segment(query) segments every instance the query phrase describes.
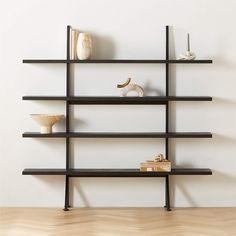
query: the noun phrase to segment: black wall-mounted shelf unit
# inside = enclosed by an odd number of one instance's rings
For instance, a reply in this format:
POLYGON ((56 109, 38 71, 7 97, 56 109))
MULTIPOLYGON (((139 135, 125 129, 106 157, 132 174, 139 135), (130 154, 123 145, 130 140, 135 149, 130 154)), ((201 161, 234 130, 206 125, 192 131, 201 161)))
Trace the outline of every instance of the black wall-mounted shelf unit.
POLYGON ((169 151, 170 147, 169 140, 171 138, 212 138, 212 134, 208 132, 172 132, 169 130, 170 116, 170 102, 176 102, 180 101, 184 102, 199 101, 212 101, 212 97, 206 96, 169 96, 170 78, 169 68, 171 64, 199 64, 212 63, 212 60, 173 60, 169 59, 169 27, 166 25, 166 58, 162 60, 135 60, 131 59, 127 60, 70 60, 70 26, 67 26, 67 58, 62 60, 58 59, 37 59, 23 60, 23 63, 66 63, 66 96, 24 96, 22 100, 56 101, 65 101, 66 105, 66 128, 65 132, 55 132, 51 134, 43 134, 35 132, 29 132, 23 133, 23 137, 28 138, 65 138, 66 152, 66 169, 26 169, 21 173, 24 175, 61 175, 65 176, 65 201, 64 210, 68 210, 70 206, 70 178, 73 177, 165 177, 165 206, 166 210, 170 211, 169 182, 169 176, 174 175, 212 175, 212 171, 207 168, 172 168, 171 172, 140 172, 139 169, 75 169, 70 166, 71 152, 70 139, 73 138, 163 138, 165 141, 165 153, 166 159, 169 159, 169 151), (75 63, 127 63, 132 64, 139 63, 146 64, 144 63, 155 64, 160 63, 165 64, 166 74, 165 84, 166 90, 165 96, 139 97, 116 97, 108 96, 104 97, 92 96, 72 96, 70 91, 71 73, 71 64, 75 63), (165 132, 72 132, 70 126, 70 105, 89 105, 97 105, 165 105, 165 132))
POLYGON ((211 175, 211 170, 206 168, 202 169, 198 168, 172 168, 171 172, 142 172, 141 173, 139 169, 68 169, 70 170, 62 169, 25 169, 23 172, 24 175, 67 175, 71 177, 163 177, 171 175, 211 175))
POLYGON ((56 132, 49 134, 42 134, 38 132, 27 132, 23 133, 23 137, 29 137, 34 138, 32 137, 45 138, 67 138, 65 137, 72 138, 212 138, 212 134, 208 132, 56 132))
POLYGON ((123 63, 135 64, 139 63, 144 64, 177 64, 199 64, 199 63, 203 64, 208 63, 212 63, 212 60, 168 60, 135 60, 131 59, 127 60, 122 59, 106 60, 100 60, 102 59, 97 60, 91 59, 93 60, 73 60, 53 59, 29 59, 31 60, 26 59, 28 60, 23 60, 23 63, 65 63, 69 64, 78 63, 82 64, 87 63, 120 63, 118 64, 123 63))
POLYGON ((108 96, 104 97, 94 96, 90 97, 82 96, 73 96, 69 97, 63 96, 25 96, 24 95, 23 100, 40 100, 51 101, 67 101, 71 104, 79 104, 83 105, 90 104, 103 105, 103 104, 107 105, 111 104, 112 105, 116 104, 119 105, 125 104, 142 105, 152 105, 161 104, 165 105, 168 101, 212 101, 212 97, 206 96, 161 96, 133 97, 120 97, 108 96))

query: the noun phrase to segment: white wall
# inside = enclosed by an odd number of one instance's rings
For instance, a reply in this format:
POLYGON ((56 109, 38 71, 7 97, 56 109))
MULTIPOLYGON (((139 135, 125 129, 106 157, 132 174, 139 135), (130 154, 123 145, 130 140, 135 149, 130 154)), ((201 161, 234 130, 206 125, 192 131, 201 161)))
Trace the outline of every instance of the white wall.
MULTIPOLYGON (((236 0, 210 0, 141 0, 137 1, 127 0, 112 1, 106 0, 95 1, 77 0, 64 1, 52 0, 10 0, 0 2, 0 67, 1 71, 0 86, 1 119, 0 126, 0 206, 39 206, 62 207, 64 202, 64 177, 21 176, 23 168, 65 167, 65 147, 63 139, 22 139, 21 134, 25 131, 38 131, 39 126, 29 118, 29 113, 64 113, 65 109, 63 102, 45 102, 21 101, 22 95, 63 95, 65 91, 65 65, 29 64, 22 64, 22 59, 33 58, 65 58, 66 51, 66 25, 70 23, 73 27, 92 33, 94 45, 94 58, 123 58, 146 59, 165 58, 165 24, 173 26, 171 37, 172 57, 185 50, 185 40, 187 31, 191 33, 192 49, 200 59, 213 59, 215 63, 207 65, 173 65, 171 71, 172 95, 207 95, 215 97, 213 102, 178 102, 171 105, 171 123, 173 131, 213 131, 213 139, 191 139, 171 140, 171 159, 177 166, 213 168, 213 176, 186 176, 171 177, 171 188, 172 206, 236 206, 236 188, 235 184, 236 156, 236 45, 235 16, 236 0)), ((73 180, 73 200, 75 206, 164 206, 164 179, 104 179, 86 178, 73 180)), ((75 139, 73 143, 74 149, 74 166, 79 167, 136 167, 144 160, 153 158, 155 154, 164 151, 164 140, 100 139, 75 139)), ((74 111, 76 122, 73 130, 94 131, 161 131, 164 127, 164 107, 158 106, 75 106, 74 111)), ((130 75, 136 82, 144 86, 148 84, 161 95, 164 91, 164 65, 75 65, 74 93, 84 95, 118 95, 116 84, 123 81, 130 75)), ((64 130, 64 122, 55 126, 55 131, 64 130)))

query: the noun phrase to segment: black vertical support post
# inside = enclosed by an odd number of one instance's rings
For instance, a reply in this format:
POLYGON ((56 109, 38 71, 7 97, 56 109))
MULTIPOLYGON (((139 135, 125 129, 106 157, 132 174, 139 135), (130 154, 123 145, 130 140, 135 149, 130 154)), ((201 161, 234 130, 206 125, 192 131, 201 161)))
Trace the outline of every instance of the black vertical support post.
MULTIPOLYGON (((169 61, 168 63, 169 57, 169 26, 166 26, 166 96, 169 96, 169 61)), ((165 178, 165 207, 167 211, 171 211, 170 206, 169 187, 169 178, 168 174, 165 178)), ((166 106, 166 114, 165 132, 168 133, 169 131, 169 101, 167 101, 166 106)), ((167 137, 165 140, 165 150, 166 158, 168 161, 169 157, 169 140, 167 137)))
MULTIPOLYGON (((70 62, 69 64, 70 56, 70 26, 67 26, 67 60, 68 62, 66 64, 66 97, 68 98, 70 95, 70 62)), ((68 207, 70 207, 69 200, 69 192, 70 188, 69 183, 69 177, 67 174, 65 177, 65 200, 64 211, 68 211, 69 210, 68 207)), ((66 137, 66 170, 69 170, 70 166, 70 141, 69 137, 66 137)), ((68 101, 66 101, 66 133, 70 132, 70 106, 68 101)))

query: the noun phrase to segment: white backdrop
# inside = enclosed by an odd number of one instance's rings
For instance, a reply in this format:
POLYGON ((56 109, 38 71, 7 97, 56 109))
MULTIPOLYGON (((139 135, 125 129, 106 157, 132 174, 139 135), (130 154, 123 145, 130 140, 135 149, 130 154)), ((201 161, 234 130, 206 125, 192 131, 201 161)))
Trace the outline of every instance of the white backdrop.
MULTIPOLYGON (((195 167, 210 167, 213 171, 213 176, 185 176, 171 177, 171 206, 236 206, 235 172, 236 168, 236 92, 236 45, 235 16, 236 0, 210 0, 144 0, 135 1, 127 0, 112 1, 106 0, 96 0, 92 1, 80 0, 61 1, 55 0, 10 0, 0 2, 0 101, 1 105, 0 140, 0 206, 40 206, 62 207, 64 203, 64 178, 56 176, 21 176, 23 168, 57 167, 62 169, 65 165, 65 147, 63 139, 24 139, 20 136, 26 131, 39 131, 39 126, 29 117, 29 113, 65 113, 64 102, 44 102, 22 101, 22 95, 65 95, 65 65, 43 64, 22 64, 22 59, 39 58, 64 59, 66 54, 66 24, 83 31, 89 31, 93 38, 93 58, 106 59, 114 58, 127 59, 162 59, 165 55, 165 25, 171 25, 171 53, 172 59, 185 50, 186 33, 190 32, 192 49, 199 59, 213 59, 215 63, 207 65, 171 65, 171 95, 205 95, 213 96, 213 102, 180 102, 171 104, 171 131, 213 131, 213 139, 171 139, 171 159, 176 166, 195 167)), ((145 207, 164 206, 164 179, 87 178, 81 179, 72 179, 74 206, 116 206, 145 207)), ((164 94, 165 65, 101 65, 74 65, 74 95, 118 95, 116 84, 125 81, 130 75, 138 83, 146 88, 148 95, 164 94)), ((73 144, 74 167, 115 167, 137 168, 142 161, 153 158, 157 153, 164 152, 164 139, 74 139, 73 144)), ((164 131, 164 108, 160 106, 74 106, 73 111, 75 119, 73 130, 91 131, 164 131)), ((66 125, 62 122, 55 126, 55 131, 63 131, 66 125)))

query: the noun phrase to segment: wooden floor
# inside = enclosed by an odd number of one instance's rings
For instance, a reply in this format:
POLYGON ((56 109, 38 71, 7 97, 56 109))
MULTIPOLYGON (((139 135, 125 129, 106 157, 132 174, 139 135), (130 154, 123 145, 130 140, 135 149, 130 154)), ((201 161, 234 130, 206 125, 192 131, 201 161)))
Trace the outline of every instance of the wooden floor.
POLYGON ((52 236, 90 236, 94 235, 99 236, 156 236, 160 235, 165 236, 169 235, 174 236, 221 236, 228 235, 236 236, 236 208, 177 208, 170 212, 166 212, 161 208, 92 208, 72 209, 71 211, 65 212, 60 209, 46 208, 0 208, 0 236, 52 236))

